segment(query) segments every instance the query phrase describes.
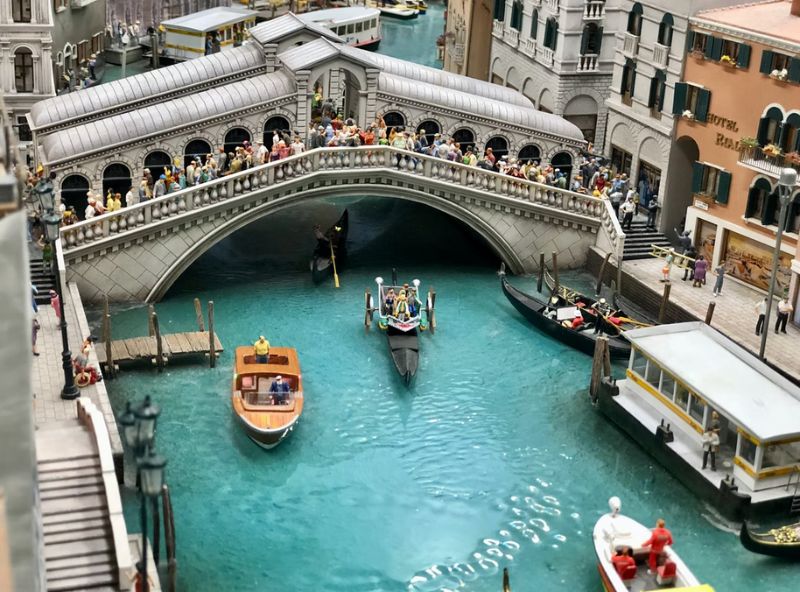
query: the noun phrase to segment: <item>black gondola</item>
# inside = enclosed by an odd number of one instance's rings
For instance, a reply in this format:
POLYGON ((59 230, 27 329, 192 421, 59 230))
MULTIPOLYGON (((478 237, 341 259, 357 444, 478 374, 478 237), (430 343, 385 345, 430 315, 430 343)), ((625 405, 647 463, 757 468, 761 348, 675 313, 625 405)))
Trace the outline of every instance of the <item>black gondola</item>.
POLYGON ((349 211, 345 210, 338 221, 324 233, 324 239, 319 237, 310 262, 313 283, 320 283, 333 276, 334 268, 331 258, 331 250, 336 260, 337 272, 341 270, 341 266, 345 258, 346 252, 346 246, 349 224, 349 211))
MULTIPOLYGON (((596 301, 586 296, 576 295, 569 302, 561 295, 552 295, 549 302, 519 290, 507 282, 505 274, 501 272, 501 281, 503 292, 515 308, 535 326, 549 335, 589 355, 593 355, 596 339, 601 335, 608 336, 610 356, 617 358, 628 358, 631 351, 630 343, 620 334, 619 328, 601 317, 597 317, 591 308, 596 301), (580 328, 565 327, 560 320, 545 315, 552 310, 557 313, 559 309, 579 310, 584 321, 580 328), (594 328, 597 322, 601 322, 601 332, 596 334, 594 328), (577 307, 578 302, 583 306, 577 307)), ((617 317, 625 317, 623 311, 617 311, 617 317)))
POLYGON ((403 379, 406 385, 410 384, 417 371, 419 363, 419 343, 417 329, 413 329, 407 332, 403 332, 390 326, 386 330, 388 343, 391 353, 393 361, 398 372, 403 379))
POLYGON ((745 548, 752 552, 785 559, 800 560, 800 522, 784 526, 761 533, 750 532, 747 522, 743 522, 740 532, 740 541, 745 548))

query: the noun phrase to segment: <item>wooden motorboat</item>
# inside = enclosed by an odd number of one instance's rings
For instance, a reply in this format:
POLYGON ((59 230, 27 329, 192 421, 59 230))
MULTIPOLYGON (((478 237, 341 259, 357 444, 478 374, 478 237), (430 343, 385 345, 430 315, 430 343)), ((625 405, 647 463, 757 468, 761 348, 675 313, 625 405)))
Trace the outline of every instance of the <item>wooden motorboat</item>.
POLYGON ((368 6, 379 9, 383 16, 404 20, 417 18, 419 11, 414 7, 410 7, 406 5, 405 1, 401 2, 390 0, 378 0, 369 3, 368 6))
POLYGON ((418 369, 419 363, 419 332, 430 329, 431 333, 435 333, 435 294, 432 290, 428 292, 425 303, 418 297, 420 284, 419 279, 414 279, 411 286, 397 283, 394 269, 392 285, 386 285, 381 277, 376 278, 378 302, 377 307, 368 289, 365 295, 366 310, 364 323, 367 330, 371 324, 374 313, 378 312, 378 326, 386 332, 387 340, 394 365, 406 384, 410 384, 418 369), (401 293, 407 294, 406 301, 408 312, 402 312, 401 308, 387 304, 387 296, 391 293, 400 298, 401 293))
POLYGON ((740 531, 740 541, 745 548, 752 552, 785 559, 800 560, 800 522, 779 527, 760 533, 752 532, 745 520, 740 531))
POLYGON ((665 588, 673 591, 714 592, 710 586, 702 585, 671 546, 665 546, 657 573, 649 574, 647 563, 649 549, 641 545, 651 537, 651 530, 635 520, 619 513, 621 503, 619 498, 613 497, 608 501, 611 511, 598 519, 593 530, 593 539, 600 578, 605 592, 634 592, 655 591, 665 588), (620 574, 611 559, 618 550, 631 549, 635 564, 626 568, 620 574))
POLYGON ((296 350, 288 347, 271 347, 268 363, 257 363, 253 346, 236 347, 234 372, 231 398, 233 411, 248 437, 263 448, 270 449, 278 445, 294 428, 302 413, 304 400, 300 367, 296 350), (276 393, 275 384, 278 376, 289 385, 289 392, 276 393))
POLYGON ((334 275, 333 255, 338 273, 346 255, 346 244, 349 227, 349 215, 346 209, 337 222, 332 225, 324 234, 324 239, 318 237, 317 244, 312 255, 310 266, 313 282, 319 283, 328 279, 334 275))
POLYGON ((549 335, 589 355, 593 355, 596 341, 600 335, 607 335, 609 343, 609 350, 612 357, 626 358, 630 355, 631 345, 622 335, 620 327, 614 323, 614 319, 626 316, 620 310, 606 316, 598 315, 592 308, 596 301, 586 296, 576 295, 569 299, 555 293, 549 298, 526 293, 514 287, 507 281, 505 273, 501 272, 501 283, 504 294, 516 309, 535 326, 549 335), (582 322, 573 327, 572 321, 579 317, 582 322), (598 322, 601 326, 601 333, 595 333, 595 327, 598 322))

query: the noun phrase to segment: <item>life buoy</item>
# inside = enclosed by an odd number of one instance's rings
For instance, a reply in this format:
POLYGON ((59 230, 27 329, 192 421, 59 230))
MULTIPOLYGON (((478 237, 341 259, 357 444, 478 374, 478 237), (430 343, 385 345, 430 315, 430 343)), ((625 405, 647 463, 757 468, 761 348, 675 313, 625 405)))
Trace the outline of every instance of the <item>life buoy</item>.
POLYGON ((81 370, 80 372, 75 375, 75 382, 78 387, 83 388, 91 384, 91 374, 85 371, 81 370))

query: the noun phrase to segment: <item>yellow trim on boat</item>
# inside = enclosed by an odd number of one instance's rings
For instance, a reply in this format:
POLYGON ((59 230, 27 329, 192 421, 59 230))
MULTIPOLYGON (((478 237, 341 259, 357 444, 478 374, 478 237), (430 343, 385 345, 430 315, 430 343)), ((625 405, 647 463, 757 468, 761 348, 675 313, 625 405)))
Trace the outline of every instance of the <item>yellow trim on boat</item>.
MULTIPOLYGON (((669 588, 670 592, 715 592, 713 588, 707 584, 697 586, 684 587, 676 588, 669 588)), ((659 592, 664 589, 658 589, 659 592)), ((656 592, 655 590, 650 592, 656 592)))
POLYGON ((763 443, 759 440, 754 436, 750 434, 739 426, 737 429, 738 434, 742 435, 746 439, 757 446, 759 446, 763 443))
POLYGON ((170 44, 169 43, 164 45, 164 47, 172 49, 177 49, 179 50, 192 52, 194 53, 205 54, 205 49, 199 49, 182 45, 170 44))
POLYGON ((735 456, 733 460, 735 465, 736 465, 743 469, 747 474, 755 479, 757 476, 756 472, 749 463, 739 456, 735 456))
POLYGON ((701 434, 703 433, 702 426, 665 396, 642 378, 639 374, 628 368, 626 371, 626 376, 666 406, 685 422, 689 424, 694 430, 701 434))

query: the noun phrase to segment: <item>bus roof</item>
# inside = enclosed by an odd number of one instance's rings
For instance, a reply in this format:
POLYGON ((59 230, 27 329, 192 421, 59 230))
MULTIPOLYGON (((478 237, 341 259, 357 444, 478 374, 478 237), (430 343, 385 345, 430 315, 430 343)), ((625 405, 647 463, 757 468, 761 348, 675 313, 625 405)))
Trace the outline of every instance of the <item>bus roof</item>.
POLYGON ((214 31, 221 27, 250 19, 256 19, 257 12, 245 8, 235 7, 216 7, 176 18, 166 20, 161 23, 165 29, 205 32, 214 31))

